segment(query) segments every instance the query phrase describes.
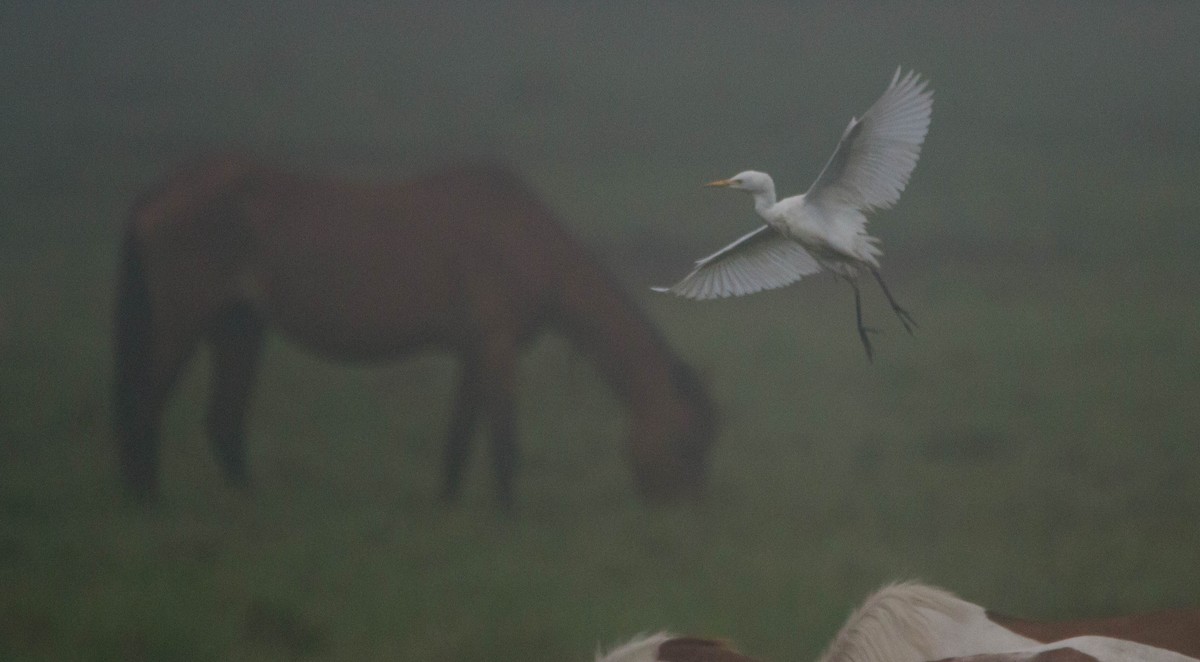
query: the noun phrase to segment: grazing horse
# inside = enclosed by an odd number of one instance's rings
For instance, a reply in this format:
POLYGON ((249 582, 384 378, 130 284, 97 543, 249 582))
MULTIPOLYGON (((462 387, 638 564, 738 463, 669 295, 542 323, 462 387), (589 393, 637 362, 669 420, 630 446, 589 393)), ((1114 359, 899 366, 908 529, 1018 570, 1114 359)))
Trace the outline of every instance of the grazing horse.
MULTIPOLYGON (((1168 612, 1094 620, 1044 623, 1000 616, 940 589, 910 582, 890 585, 870 596, 849 618, 822 655, 818 662, 1073 662, 1196 662, 1200 645, 1200 611, 1168 612)), ((754 662, 751 658, 711 641, 662 633, 638 638, 595 659, 600 662, 754 662), (671 642, 685 643, 672 651, 671 642)))
POLYGON ((647 498, 679 497, 699 492, 705 475, 706 454, 714 435, 714 411, 702 384, 602 268, 519 179, 502 167, 482 165, 454 168, 409 181, 370 185, 285 173, 232 155, 196 161, 175 173, 135 203, 123 242, 116 317, 115 430, 124 480, 135 496, 149 499, 156 495, 160 420, 181 369, 201 341, 211 348, 211 393, 205 422, 215 455, 227 478, 237 485, 247 481, 244 423, 265 330, 274 330, 321 355, 341 360, 380 361, 424 350, 450 351, 462 360, 444 460, 443 497, 457 496, 473 432, 483 418, 490 426, 491 453, 501 504, 510 504, 517 457, 515 434, 516 366, 520 350, 542 329, 556 329, 592 360, 630 410, 629 452, 638 489, 647 498))

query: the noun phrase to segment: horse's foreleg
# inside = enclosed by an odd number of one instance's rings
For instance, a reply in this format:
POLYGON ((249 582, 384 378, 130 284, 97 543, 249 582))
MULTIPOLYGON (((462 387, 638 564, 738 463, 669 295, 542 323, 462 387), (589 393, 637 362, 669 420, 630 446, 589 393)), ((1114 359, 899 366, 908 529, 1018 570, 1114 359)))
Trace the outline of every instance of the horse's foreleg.
POLYGON ((480 376, 480 363, 476 357, 467 356, 464 361, 461 371, 458 388, 449 426, 449 435, 445 452, 444 465, 443 501, 456 501, 460 492, 462 475, 470 452, 470 444, 474 430, 478 422, 482 391, 480 376))
POLYGON ((245 419, 262 349, 263 331, 262 324, 253 310, 246 306, 236 306, 218 316, 211 327, 208 338, 211 346, 212 373, 207 425, 213 451, 227 478, 234 485, 245 487, 248 483, 245 443, 245 419))

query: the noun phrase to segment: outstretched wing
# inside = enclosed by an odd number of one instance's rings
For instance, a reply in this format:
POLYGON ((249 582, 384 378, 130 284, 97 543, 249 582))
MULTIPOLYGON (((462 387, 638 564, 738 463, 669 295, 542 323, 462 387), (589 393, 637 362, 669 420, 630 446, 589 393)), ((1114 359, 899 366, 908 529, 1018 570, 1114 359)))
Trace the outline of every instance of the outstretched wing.
POLYGON ((851 119, 834 153, 817 179, 806 194, 807 201, 827 206, 846 206, 863 211, 891 206, 898 200, 915 166, 930 123, 932 104, 932 91, 927 89, 927 82, 911 71, 901 78, 899 67, 888 88, 860 119, 851 119))
POLYGON ((713 254, 697 261, 694 270, 673 286, 651 288, 659 292, 666 292, 697 300, 746 295, 763 290, 782 287, 821 270, 819 263, 798 243, 785 237, 767 225, 763 225, 713 254))

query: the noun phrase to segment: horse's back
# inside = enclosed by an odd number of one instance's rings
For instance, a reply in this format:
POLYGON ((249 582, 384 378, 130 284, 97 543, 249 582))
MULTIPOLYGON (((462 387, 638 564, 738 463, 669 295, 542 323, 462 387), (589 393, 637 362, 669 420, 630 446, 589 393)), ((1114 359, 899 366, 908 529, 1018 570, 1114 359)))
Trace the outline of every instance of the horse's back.
POLYGON ((583 253, 518 178, 503 167, 485 164, 456 167, 401 182, 364 184, 275 170, 235 156, 205 159, 180 170, 136 205, 133 225, 158 276, 160 299, 167 308, 193 308, 195 316, 219 306, 248 305, 282 332, 324 353, 351 358, 402 353, 426 344, 459 345, 488 332, 479 325, 505 326, 519 335, 535 324, 561 273, 583 253))
POLYGON ((1039 641, 1048 642, 1078 636, 1099 635, 1123 639, 1176 652, 1192 657, 1200 658, 1200 610, 1170 610, 1139 614, 1117 616, 1092 620, 1039 622, 1000 615, 989 612, 987 617, 1011 630, 1039 641))
MULTIPOLYGON (((394 341, 468 343, 467 335, 487 335, 496 329, 479 327, 502 325, 519 334, 528 330, 553 290, 563 262, 554 258, 562 251, 563 237, 548 233, 541 204, 511 173, 495 167, 474 166, 451 169, 397 183, 363 185, 336 181, 311 180, 304 187, 273 196, 276 208, 253 216, 266 225, 255 229, 266 246, 271 281, 270 306, 282 323, 300 313, 308 317, 331 313, 354 320, 355 331, 361 335, 377 331, 394 341)), ((355 339, 361 348, 366 337, 355 339)))
POLYGON ((206 222, 203 218, 213 206, 228 198, 231 191, 262 167, 252 160, 233 153, 222 153, 195 159, 180 166, 136 200, 133 206, 130 222, 134 235, 144 243, 165 241, 159 234, 177 232, 206 222))

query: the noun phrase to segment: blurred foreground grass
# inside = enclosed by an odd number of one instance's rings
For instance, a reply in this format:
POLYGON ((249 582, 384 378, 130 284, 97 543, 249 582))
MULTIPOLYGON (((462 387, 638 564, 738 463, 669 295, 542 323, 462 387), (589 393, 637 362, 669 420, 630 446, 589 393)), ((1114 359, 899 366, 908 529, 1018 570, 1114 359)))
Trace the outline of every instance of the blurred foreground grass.
POLYGON ((3 177, 4 242, 0 251, 0 659, 230 659, 585 660, 595 645, 659 627, 730 637, 764 660, 812 660, 854 604, 883 581, 917 576, 999 610, 1036 617, 1060 617, 1200 603, 1200 450, 1200 315, 1197 91, 1191 80, 1197 13, 1182 5, 1140 6, 1136 16, 1067 3, 838 8, 660 4, 609 9, 530 2, 477 11, 416 5, 356 14, 347 28, 327 29, 322 9, 280 20, 264 2, 235 17, 200 9, 95 16, 94 9, 7 18, 24 28, 4 49, 67 47, 35 68, 3 73, 28 94, 14 96, 3 177), (480 466, 461 508, 436 505, 436 480, 453 373, 449 358, 429 355, 371 369, 330 366, 276 341, 271 344, 249 434, 256 489, 249 497, 222 488, 199 428, 205 367, 195 363, 165 424, 164 504, 145 512, 119 501, 108 421, 110 300, 118 231, 127 203, 177 157, 199 147, 245 144, 295 163, 367 175, 405 175, 463 155, 496 154, 516 165, 605 260, 710 385, 723 413, 709 498, 699 506, 647 509, 635 500, 621 451, 623 411, 587 363, 555 337, 540 341, 522 366, 520 512, 500 518, 480 466), (904 200, 872 224, 885 241, 888 282, 922 325, 909 339, 870 289, 868 317, 885 331, 871 366, 854 337, 849 288, 824 278, 742 300, 699 304, 649 296, 645 287, 680 275, 690 260, 753 227, 747 200, 698 190, 698 183, 752 166, 776 173, 782 194, 803 188, 848 118, 876 95, 898 60, 931 75, 938 95, 928 147, 904 200))

